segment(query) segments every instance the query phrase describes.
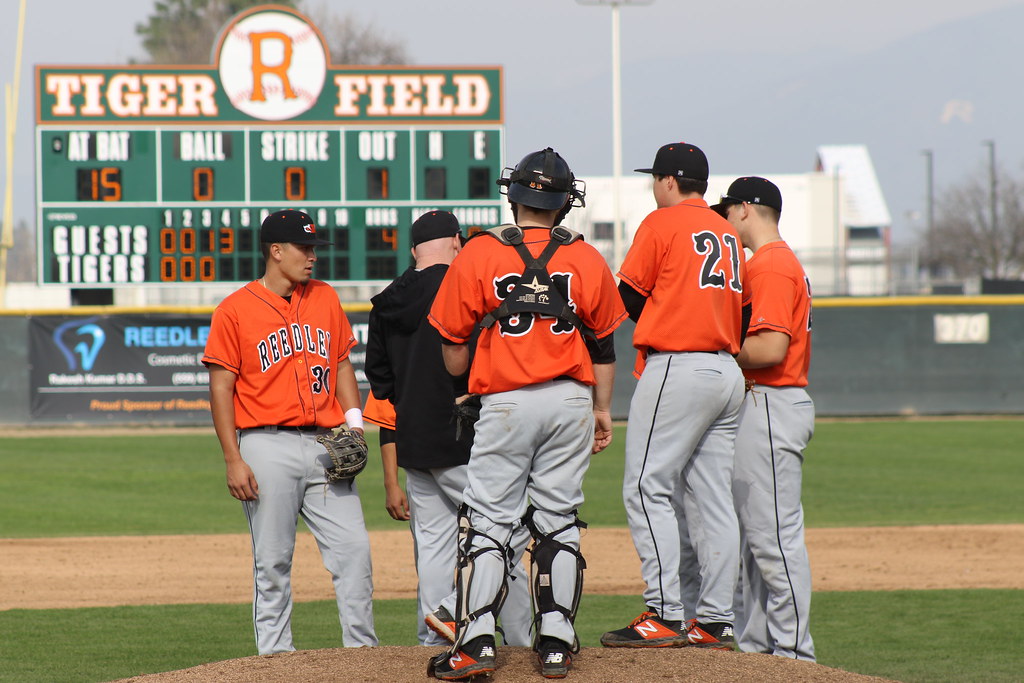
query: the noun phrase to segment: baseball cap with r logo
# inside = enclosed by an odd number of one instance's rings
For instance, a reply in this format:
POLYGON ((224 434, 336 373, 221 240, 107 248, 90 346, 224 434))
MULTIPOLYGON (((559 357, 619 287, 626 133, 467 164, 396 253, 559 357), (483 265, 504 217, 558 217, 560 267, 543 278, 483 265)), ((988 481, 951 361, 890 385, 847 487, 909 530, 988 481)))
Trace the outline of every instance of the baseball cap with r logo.
POLYGON ((317 238, 316 233, 316 227, 311 217, 302 211, 288 209, 272 213, 263 221, 260 231, 260 243, 288 243, 313 246, 329 246, 332 242, 317 238))

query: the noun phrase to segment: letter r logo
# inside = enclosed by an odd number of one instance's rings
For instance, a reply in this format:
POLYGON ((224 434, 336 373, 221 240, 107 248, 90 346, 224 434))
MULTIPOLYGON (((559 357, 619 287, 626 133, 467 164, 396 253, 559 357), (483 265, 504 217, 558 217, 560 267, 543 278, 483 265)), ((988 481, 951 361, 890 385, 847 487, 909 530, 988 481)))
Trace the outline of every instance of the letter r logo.
POLYGON ((293 48, 292 39, 285 33, 275 31, 253 32, 248 35, 252 49, 252 70, 253 84, 251 101, 265 101, 263 78, 268 75, 274 75, 280 80, 282 89, 283 97, 287 99, 296 99, 289 80, 288 70, 291 65, 293 48), (263 57, 263 47, 264 41, 278 41, 283 49, 281 63, 272 65, 266 64, 263 57))
POLYGON ((296 117, 316 106, 326 80, 328 53, 321 35, 305 16, 290 8, 274 6, 243 14, 223 31, 218 56, 218 71, 222 88, 233 108, 254 118, 267 121, 281 121, 296 117))

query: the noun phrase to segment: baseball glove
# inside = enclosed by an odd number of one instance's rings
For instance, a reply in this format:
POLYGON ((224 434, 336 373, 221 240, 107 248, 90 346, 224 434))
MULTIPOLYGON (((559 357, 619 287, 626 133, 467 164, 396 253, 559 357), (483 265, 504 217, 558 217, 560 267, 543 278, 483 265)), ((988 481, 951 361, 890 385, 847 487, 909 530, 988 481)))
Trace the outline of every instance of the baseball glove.
POLYGON ((480 418, 481 400, 480 395, 476 394, 467 394, 456 399, 453 410, 453 418, 456 424, 456 440, 460 440, 464 429, 471 434, 474 432, 476 423, 480 418))
POLYGON ((329 483, 351 480, 365 468, 368 460, 368 448, 365 440, 362 435, 357 432, 344 428, 340 428, 334 433, 317 436, 317 441, 324 446, 331 461, 332 465, 324 470, 329 483))

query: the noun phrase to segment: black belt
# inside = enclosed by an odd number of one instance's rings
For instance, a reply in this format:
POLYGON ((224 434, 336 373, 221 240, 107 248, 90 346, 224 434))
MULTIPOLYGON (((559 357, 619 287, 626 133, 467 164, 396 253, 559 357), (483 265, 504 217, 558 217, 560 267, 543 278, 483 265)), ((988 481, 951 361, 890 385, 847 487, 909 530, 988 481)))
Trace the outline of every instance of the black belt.
POLYGON ((647 351, 647 356, 654 355, 660 353, 704 353, 716 355, 720 352, 718 351, 662 351, 649 347, 647 351))
POLYGON ((316 431, 322 429, 321 427, 314 425, 295 426, 277 425, 267 425, 266 429, 275 429, 279 431, 287 431, 310 432, 316 431))

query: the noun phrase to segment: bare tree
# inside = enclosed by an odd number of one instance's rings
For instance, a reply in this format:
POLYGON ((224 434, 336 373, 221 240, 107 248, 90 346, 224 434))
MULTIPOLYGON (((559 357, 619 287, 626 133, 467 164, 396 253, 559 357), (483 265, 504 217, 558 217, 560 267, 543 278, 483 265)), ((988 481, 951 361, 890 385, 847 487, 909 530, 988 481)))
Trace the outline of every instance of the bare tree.
POLYGON ((981 277, 999 279, 1019 279, 1024 273, 1024 181, 997 172, 997 216, 994 222, 991 210, 991 189, 986 172, 979 172, 960 184, 941 193, 937 202, 934 232, 930 240, 927 235, 922 236, 922 252, 930 272, 947 274, 959 278, 981 277))
POLYGON ((36 258, 36 232, 23 218, 15 223, 13 233, 13 246, 8 253, 7 282, 35 282, 37 277, 36 258))
MULTIPOLYGON (((265 4, 266 0, 158 0, 154 5, 154 10, 145 23, 136 24, 136 32, 141 38, 149 63, 199 65, 210 64, 214 58, 212 51, 219 32, 233 15, 251 6, 265 4)), ((400 64, 406 61, 405 50, 400 41, 387 37, 370 22, 362 22, 351 13, 339 18, 322 3, 307 14, 325 37, 331 56, 331 62, 337 64, 400 64)), ((277 5, 296 6, 294 0, 277 0, 277 5)))
POLYGON ((370 21, 362 21, 350 12, 340 17, 331 13, 322 3, 314 9, 310 9, 307 14, 324 36, 330 50, 331 62, 335 64, 369 64, 373 65, 402 64, 408 62, 404 46, 398 41, 387 36, 370 21))

